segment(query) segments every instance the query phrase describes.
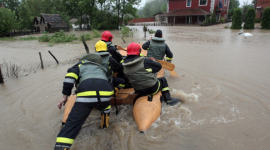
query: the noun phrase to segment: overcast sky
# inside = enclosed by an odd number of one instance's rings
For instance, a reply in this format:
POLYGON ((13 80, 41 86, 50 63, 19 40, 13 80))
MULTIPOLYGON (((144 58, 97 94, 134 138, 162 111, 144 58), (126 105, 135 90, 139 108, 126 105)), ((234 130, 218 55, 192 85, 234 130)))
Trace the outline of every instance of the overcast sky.
MULTIPOLYGON (((239 0, 240 4, 240 6, 242 6, 244 2, 248 2, 249 5, 252 1, 253 0, 239 0)), ((147 1, 151 1, 149 0, 141 0, 141 5, 140 3, 139 8, 144 6, 147 1)))

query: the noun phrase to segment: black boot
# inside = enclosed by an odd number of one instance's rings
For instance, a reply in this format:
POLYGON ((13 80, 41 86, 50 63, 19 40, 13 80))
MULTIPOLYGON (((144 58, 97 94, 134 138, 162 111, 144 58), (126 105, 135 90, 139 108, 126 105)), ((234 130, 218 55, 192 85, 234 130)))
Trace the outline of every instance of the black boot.
POLYGON ((164 91, 163 95, 164 99, 168 105, 172 106, 178 103, 179 101, 179 99, 171 98, 170 93, 168 92, 165 93, 164 91))
POLYGON ((54 148, 54 150, 70 150, 70 146, 62 145, 58 145, 56 144, 54 148))
POLYGON ((172 98, 166 101, 168 105, 173 106, 179 102, 179 99, 172 98))

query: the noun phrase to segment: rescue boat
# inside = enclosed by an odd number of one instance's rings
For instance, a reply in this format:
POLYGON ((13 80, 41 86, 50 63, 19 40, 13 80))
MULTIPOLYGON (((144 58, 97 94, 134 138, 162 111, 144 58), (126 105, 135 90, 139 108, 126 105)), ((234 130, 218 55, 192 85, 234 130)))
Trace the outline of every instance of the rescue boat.
MULTIPOLYGON (((135 121, 137 124, 140 132, 143 133, 151 126, 153 122, 155 122, 160 115, 161 111, 161 101, 160 99, 162 95, 160 91, 155 95, 153 97, 150 102, 148 99, 148 96, 144 96, 137 99, 135 103, 135 105, 134 101, 137 95, 133 93, 135 92, 133 88, 128 88, 126 89, 121 89, 117 92, 116 97, 116 99, 114 98, 111 99, 111 103, 113 106, 116 102, 116 105, 120 105, 125 104, 134 104, 133 109, 133 114, 135 121)), ((76 100, 76 95, 71 95, 68 99, 67 103, 66 104, 64 113, 62 121, 62 124, 65 124, 69 114, 76 100)), ((164 75, 164 70, 163 68, 158 72, 157 77, 163 77, 164 75)), ((123 50, 119 50, 120 54, 123 56, 127 56, 127 52, 123 50)), ((147 51, 142 49, 141 53, 145 56, 147 55, 147 51)))

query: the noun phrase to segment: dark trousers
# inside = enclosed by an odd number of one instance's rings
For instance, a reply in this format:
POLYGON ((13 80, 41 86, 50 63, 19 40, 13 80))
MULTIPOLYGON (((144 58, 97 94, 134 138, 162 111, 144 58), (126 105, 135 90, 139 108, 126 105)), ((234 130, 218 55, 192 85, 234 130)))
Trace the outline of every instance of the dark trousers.
POLYGON ((162 77, 160 77, 159 79, 158 77, 158 82, 153 86, 149 88, 141 90, 135 90, 135 94, 136 93, 139 95, 136 98, 136 99, 142 96, 151 95, 155 94, 159 91, 163 92, 162 93, 163 98, 164 96, 165 101, 167 101, 171 98, 170 95, 168 84, 166 78, 162 77))
POLYGON ((110 100, 109 102, 95 103, 89 103, 75 102, 75 103, 69 115, 65 125, 61 130, 57 137, 56 144, 57 145, 71 146, 73 143, 81 128, 81 127, 89 115, 93 107, 95 107, 100 110, 102 110, 106 108, 110 105, 110 100))

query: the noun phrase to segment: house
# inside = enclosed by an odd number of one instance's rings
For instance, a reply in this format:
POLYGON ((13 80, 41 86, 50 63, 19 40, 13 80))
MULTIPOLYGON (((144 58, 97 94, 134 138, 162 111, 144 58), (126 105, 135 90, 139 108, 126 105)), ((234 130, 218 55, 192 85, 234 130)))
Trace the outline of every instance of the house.
POLYGON ((34 20, 34 24, 35 32, 40 32, 40 17, 35 17, 34 20))
POLYGON ((270 7, 270 0, 258 0, 254 1, 256 2, 255 6, 256 10, 256 17, 254 18, 259 19, 261 20, 263 13, 264 9, 268 7, 270 7))
POLYGON ((64 21, 59 14, 41 14, 40 21, 40 26, 39 24, 40 30, 40 32, 44 32, 45 31, 50 32, 54 32, 62 30, 67 31, 69 31, 69 26, 64 21))
POLYGON ((225 19, 227 19, 228 12, 229 6, 229 0, 168 0, 168 12, 160 15, 162 17, 167 17, 168 23, 173 24, 171 25, 180 24, 199 24, 204 21, 214 13, 216 14, 217 20, 218 22, 222 16, 225 19))

